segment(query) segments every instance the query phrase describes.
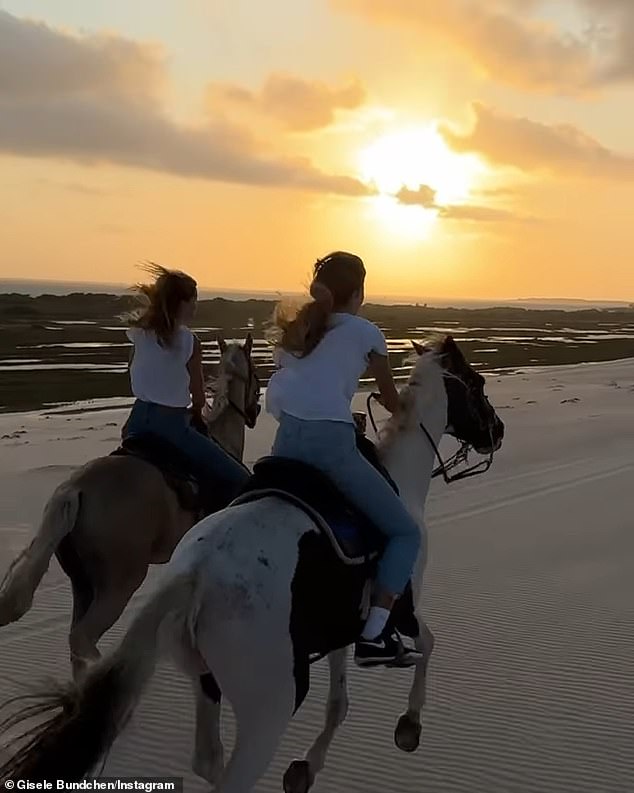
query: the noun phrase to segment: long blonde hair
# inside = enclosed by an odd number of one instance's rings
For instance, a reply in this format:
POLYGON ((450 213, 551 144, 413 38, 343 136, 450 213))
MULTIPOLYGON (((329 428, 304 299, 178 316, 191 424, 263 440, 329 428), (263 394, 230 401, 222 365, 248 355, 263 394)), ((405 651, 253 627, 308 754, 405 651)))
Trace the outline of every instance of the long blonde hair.
POLYGON ((142 268, 153 277, 154 281, 149 284, 137 284, 134 288, 141 302, 141 306, 129 314, 126 318, 129 325, 147 330, 154 331, 161 346, 169 346, 177 328, 177 322, 181 305, 194 299, 197 295, 197 283, 192 277, 180 271, 167 269, 159 264, 148 262, 142 268))
POLYGON ((366 273, 363 261, 357 255, 342 251, 336 251, 317 261, 314 266, 310 294, 313 299, 297 309, 281 303, 276 307, 273 317, 273 328, 269 336, 276 346, 300 357, 305 357, 316 348, 328 330, 331 313, 347 306, 354 294, 363 288, 366 273))

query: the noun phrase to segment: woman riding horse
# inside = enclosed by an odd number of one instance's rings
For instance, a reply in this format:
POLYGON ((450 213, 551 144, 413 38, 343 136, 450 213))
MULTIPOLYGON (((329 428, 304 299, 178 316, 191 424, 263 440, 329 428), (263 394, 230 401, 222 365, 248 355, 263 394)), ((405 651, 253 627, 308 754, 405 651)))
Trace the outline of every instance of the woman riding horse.
POLYGON ((421 544, 421 529, 387 481, 362 455, 357 447, 351 400, 366 369, 375 377, 383 406, 393 415, 399 408, 399 399, 389 364, 386 339, 378 326, 357 315, 364 301, 365 266, 359 256, 344 252, 335 252, 316 262, 311 290, 313 301, 304 305, 294 318, 287 317, 280 309, 274 318, 279 329, 276 356, 280 368, 271 378, 267 392, 267 408, 279 421, 272 454, 311 464, 327 475, 347 498, 376 525, 388 541, 378 567, 376 592, 364 629, 355 649, 355 662, 361 666, 386 664, 410 666, 421 654, 410 648, 403 651, 402 639, 387 627, 393 604, 403 592, 410 578, 421 544))
POLYGON ((152 284, 138 287, 147 300, 145 307, 131 316, 127 335, 134 346, 130 364, 131 387, 136 400, 125 428, 125 437, 147 434, 155 435, 177 446, 201 472, 203 479, 214 481, 221 480, 226 486, 227 494, 237 494, 248 479, 248 470, 214 441, 196 429, 204 426, 202 411, 206 403, 202 365, 202 348, 199 340, 189 328, 195 314, 197 301, 197 285, 194 279, 184 273, 166 269, 158 265, 150 265, 148 269, 156 277, 152 284))

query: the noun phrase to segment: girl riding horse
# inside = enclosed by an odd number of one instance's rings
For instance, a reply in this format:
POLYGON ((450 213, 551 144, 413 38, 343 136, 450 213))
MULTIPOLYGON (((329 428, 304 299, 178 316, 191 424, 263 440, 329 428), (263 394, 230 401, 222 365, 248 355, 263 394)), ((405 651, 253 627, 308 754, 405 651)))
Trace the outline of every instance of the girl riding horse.
POLYGON ((302 307, 295 317, 289 317, 279 306, 275 316, 277 330, 275 358, 279 368, 272 376, 267 391, 267 408, 279 421, 272 455, 295 459, 314 466, 330 477, 343 495, 373 522, 386 538, 386 546, 378 567, 377 588, 368 617, 355 651, 355 662, 361 666, 384 664, 409 666, 420 658, 420 653, 410 648, 404 649, 401 638, 387 627, 392 606, 408 584, 421 544, 421 529, 387 481, 358 451, 351 402, 361 377, 367 369, 375 378, 383 406, 393 415, 399 408, 399 399, 389 364, 386 340, 378 327, 358 315, 364 300, 365 267, 359 256, 344 252, 335 252, 316 262, 310 293, 314 299, 302 307))
POLYGON ((132 391, 136 399, 124 431, 126 437, 149 434, 162 438, 180 449, 200 473, 203 481, 220 481, 225 486, 227 496, 239 493, 249 476, 248 470, 221 447, 197 428, 204 427, 202 412, 206 402, 202 364, 202 350, 200 342, 189 327, 194 318, 197 301, 197 285, 194 279, 184 273, 166 269, 158 265, 150 265, 148 269, 156 279, 152 284, 139 286, 140 293, 146 298, 146 305, 130 317, 127 336, 134 345, 129 367, 132 391))

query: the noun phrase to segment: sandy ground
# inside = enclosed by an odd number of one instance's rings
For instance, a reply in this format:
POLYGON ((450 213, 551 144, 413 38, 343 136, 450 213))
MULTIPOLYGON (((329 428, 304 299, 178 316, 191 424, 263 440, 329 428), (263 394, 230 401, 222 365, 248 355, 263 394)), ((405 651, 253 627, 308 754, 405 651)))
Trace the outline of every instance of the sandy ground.
MULTIPOLYGON (((528 371, 489 380, 488 393, 508 426, 505 444, 488 475, 448 487, 436 480, 428 502, 430 557, 423 598, 429 623, 438 639, 432 662, 421 749, 414 755, 402 755, 391 742, 395 721, 406 701, 410 672, 351 670, 351 711, 333 746, 327 767, 315 786, 316 792, 411 793, 518 793, 523 792, 626 793, 634 786, 634 360, 615 363, 528 371)), ((76 465, 113 449, 124 413, 119 409, 71 414, 44 413, 0 416, 0 575, 28 539, 54 486, 76 465)), ((188 683, 173 667, 160 667, 133 720, 112 751, 103 774, 184 775, 187 792, 207 789, 189 770, 193 728, 192 702, 188 683)), ((33 609, 20 623, 0 629, 0 702, 48 676, 63 678, 68 674, 66 640, 70 606, 70 588, 55 562, 37 592, 33 609)), ((259 791, 280 791, 282 772, 291 759, 302 755, 321 725, 326 679, 325 664, 314 667, 311 695, 296 718, 259 791)), ((264 415, 256 431, 249 433, 246 458, 251 462, 269 449, 274 426, 264 415)), ((103 640, 103 648, 113 645, 156 579, 155 569, 120 621, 103 640)), ((225 718, 229 744, 233 736, 229 713, 225 718)))

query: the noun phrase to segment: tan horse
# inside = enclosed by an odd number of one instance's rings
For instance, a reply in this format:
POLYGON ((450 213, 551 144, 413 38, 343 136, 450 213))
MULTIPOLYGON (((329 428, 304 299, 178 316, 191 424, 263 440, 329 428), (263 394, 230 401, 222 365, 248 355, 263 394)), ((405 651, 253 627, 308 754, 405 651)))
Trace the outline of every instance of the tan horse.
MULTIPOLYGON (((144 581, 150 565, 167 563, 182 536, 203 516, 199 513, 186 510, 157 467, 134 456, 109 456, 93 460, 79 469, 56 489, 46 506, 40 527, 30 544, 12 563, 0 587, 0 626, 19 620, 31 607, 34 594, 54 553, 71 582, 73 595, 73 611, 69 636, 70 656, 74 676, 78 678, 88 662, 99 659, 97 644, 102 635, 116 622, 133 594, 144 581)), ((213 386, 213 404, 204 417, 211 436, 238 459, 242 459, 246 425, 254 426, 258 413, 259 385, 251 360, 252 339, 249 335, 244 345, 226 343, 219 338, 221 358, 213 386)))

